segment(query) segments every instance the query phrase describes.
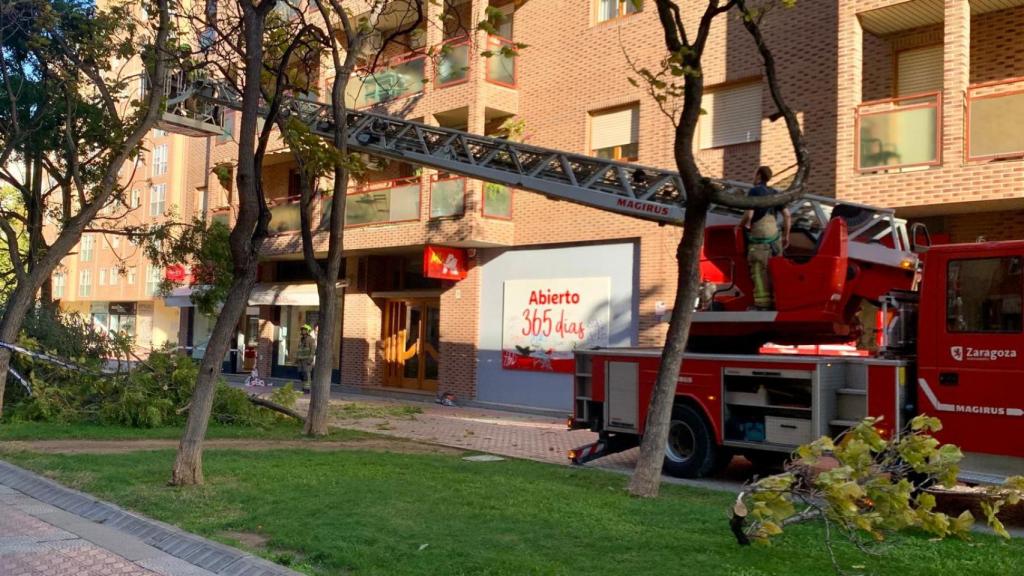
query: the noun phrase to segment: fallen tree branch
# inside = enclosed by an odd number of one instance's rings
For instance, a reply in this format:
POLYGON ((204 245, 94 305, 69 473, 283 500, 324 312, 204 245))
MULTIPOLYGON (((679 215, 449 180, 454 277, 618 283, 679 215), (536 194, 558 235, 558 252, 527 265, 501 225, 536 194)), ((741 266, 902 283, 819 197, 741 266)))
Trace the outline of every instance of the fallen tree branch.
POLYGON ((258 406, 270 409, 303 422, 305 421, 305 416, 296 411, 279 404, 255 395, 248 396, 250 402, 258 406))

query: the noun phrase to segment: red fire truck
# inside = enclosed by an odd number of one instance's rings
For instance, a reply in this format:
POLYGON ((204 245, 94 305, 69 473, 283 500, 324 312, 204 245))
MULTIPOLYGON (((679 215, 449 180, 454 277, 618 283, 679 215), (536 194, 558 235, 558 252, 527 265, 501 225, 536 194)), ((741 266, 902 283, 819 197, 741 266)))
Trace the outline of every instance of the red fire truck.
MULTIPOLYGON (((738 453, 756 463, 778 461, 796 447, 823 435, 835 435, 867 416, 880 416, 886 433, 898 434, 910 417, 921 412, 939 416, 945 425, 938 439, 961 446, 965 453, 963 480, 994 483, 1006 475, 1024 473, 1024 334, 1021 329, 1024 289, 1024 242, 995 242, 926 247, 914 245, 903 222, 863 207, 840 205, 819 232, 809 228, 794 233, 794 247, 768 264, 777 304, 775 311, 749 311, 752 289, 741 232, 733 224, 707 227, 701 265, 702 277, 714 294, 695 314, 690 336, 692 344, 680 371, 664 463, 666 472, 679 477, 709 476, 738 453), (861 321, 866 303, 879 305, 881 346, 867 355, 786 355, 757 353, 763 343, 821 344, 850 341, 869 328, 861 321)), ((599 440, 569 453, 576 464, 636 446, 644 434, 646 413, 660 363, 661 349, 619 348, 576 352, 575 411, 569 426, 598 432, 599 440)))

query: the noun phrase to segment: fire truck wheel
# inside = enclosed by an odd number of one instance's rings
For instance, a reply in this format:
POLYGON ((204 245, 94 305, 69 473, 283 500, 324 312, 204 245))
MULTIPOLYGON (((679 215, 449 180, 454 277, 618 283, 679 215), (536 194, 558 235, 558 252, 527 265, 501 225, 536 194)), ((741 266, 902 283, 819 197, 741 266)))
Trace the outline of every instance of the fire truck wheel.
POLYGON ((696 478, 710 475, 718 469, 720 463, 719 450, 715 443, 711 428, 702 415, 694 408, 685 404, 674 406, 666 447, 663 470, 670 475, 683 478, 696 478))

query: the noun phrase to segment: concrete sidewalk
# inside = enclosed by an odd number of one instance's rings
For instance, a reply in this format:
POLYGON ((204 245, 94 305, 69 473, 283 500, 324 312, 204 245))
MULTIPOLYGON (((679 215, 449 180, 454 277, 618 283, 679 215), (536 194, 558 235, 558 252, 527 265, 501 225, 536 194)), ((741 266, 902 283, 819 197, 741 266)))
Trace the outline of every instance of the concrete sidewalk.
POLYGON ((177 528, 126 511, 4 462, 0 460, 0 576, 240 576, 300 576, 297 573, 241 551, 185 532, 177 528))

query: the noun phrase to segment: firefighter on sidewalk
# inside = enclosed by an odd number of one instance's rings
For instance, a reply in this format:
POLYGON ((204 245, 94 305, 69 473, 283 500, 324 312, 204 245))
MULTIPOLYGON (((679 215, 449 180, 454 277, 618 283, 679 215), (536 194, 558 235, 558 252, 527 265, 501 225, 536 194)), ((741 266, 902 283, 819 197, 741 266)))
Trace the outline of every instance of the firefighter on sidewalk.
MULTIPOLYGON (((747 258, 754 289, 754 308, 760 310, 770 310, 774 308, 774 302, 768 268, 769 258, 780 255, 789 244, 791 216, 787 208, 783 206, 774 208, 761 208, 746 210, 739 225, 747 230, 747 258), (779 215, 782 219, 782 231, 779 226, 779 215)), ((754 185, 748 193, 750 197, 770 196, 778 192, 768 187, 767 183, 772 177, 772 170, 766 166, 762 166, 757 169, 754 179, 754 185)))
POLYGON ((301 333, 296 356, 303 380, 303 392, 310 392, 311 374, 315 358, 316 339, 312 332, 312 327, 308 324, 304 324, 301 328, 301 333))

